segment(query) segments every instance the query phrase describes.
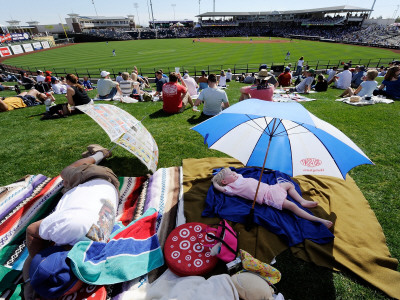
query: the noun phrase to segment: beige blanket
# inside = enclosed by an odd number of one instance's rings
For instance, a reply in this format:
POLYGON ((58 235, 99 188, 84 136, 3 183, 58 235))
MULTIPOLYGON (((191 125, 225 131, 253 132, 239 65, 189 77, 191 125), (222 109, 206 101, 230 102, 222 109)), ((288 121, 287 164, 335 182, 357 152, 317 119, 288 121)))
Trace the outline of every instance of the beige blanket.
MULTIPOLYGON (((352 178, 348 175, 346 181, 337 178, 325 176, 298 176, 294 178, 299 184, 305 199, 311 199, 319 203, 319 207, 312 210, 314 214, 320 217, 327 218, 334 222, 333 230, 335 238, 331 244, 319 245, 309 241, 291 248, 294 255, 307 261, 336 270, 349 270, 390 296, 396 298, 400 298, 400 274, 397 270, 398 261, 390 256, 382 229, 368 203, 352 178)), ((183 175, 185 214, 188 222, 201 222, 209 224, 216 223, 218 219, 200 217, 207 191, 210 186, 211 172, 213 168, 229 166, 238 167, 244 166, 239 162, 231 158, 206 158, 202 159, 189 159, 183 160, 183 175)), ((262 261, 269 262, 277 255, 288 248, 276 235, 261 227, 255 227, 249 232, 245 231, 242 224, 234 224, 234 228, 239 234, 239 247, 247 251, 262 261)))

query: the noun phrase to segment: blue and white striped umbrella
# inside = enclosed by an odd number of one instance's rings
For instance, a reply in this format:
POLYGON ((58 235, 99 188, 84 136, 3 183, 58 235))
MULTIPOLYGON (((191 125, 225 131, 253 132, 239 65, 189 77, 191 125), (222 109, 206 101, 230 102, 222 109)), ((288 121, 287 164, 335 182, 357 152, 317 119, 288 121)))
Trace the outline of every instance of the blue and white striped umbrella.
POLYGON ((365 164, 373 164, 363 151, 342 132, 330 124, 318 118, 307 110, 299 103, 280 103, 264 101, 256 99, 249 99, 238 103, 224 110, 219 114, 191 128, 204 136, 204 142, 211 149, 215 149, 225 153, 237 159, 247 166, 255 166, 262 167, 266 157, 265 167, 283 172, 291 176, 304 175, 326 175, 345 179, 347 172, 358 165, 365 164))

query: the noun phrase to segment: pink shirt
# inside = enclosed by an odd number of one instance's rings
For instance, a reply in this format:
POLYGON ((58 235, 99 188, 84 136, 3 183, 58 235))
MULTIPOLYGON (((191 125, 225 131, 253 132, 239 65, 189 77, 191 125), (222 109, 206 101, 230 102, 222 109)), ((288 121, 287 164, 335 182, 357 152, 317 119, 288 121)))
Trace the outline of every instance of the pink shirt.
MULTIPOLYGON (((238 174, 238 179, 235 181, 225 186, 225 193, 230 196, 239 196, 246 199, 250 200, 254 200, 254 198, 258 183, 258 180, 251 178, 245 178, 240 174, 238 174)), ((257 196, 256 202, 259 204, 263 204, 264 195, 268 192, 270 186, 265 183, 261 183, 259 189, 257 196)))
POLYGON ((251 98, 255 98, 257 99, 269 101, 273 101, 273 96, 274 88, 275 87, 271 86, 267 89, 263 89, 257 90, 257 86, 255 85, 250 86, 244 87, 244 91, 246 94, 250 94, 251 98))

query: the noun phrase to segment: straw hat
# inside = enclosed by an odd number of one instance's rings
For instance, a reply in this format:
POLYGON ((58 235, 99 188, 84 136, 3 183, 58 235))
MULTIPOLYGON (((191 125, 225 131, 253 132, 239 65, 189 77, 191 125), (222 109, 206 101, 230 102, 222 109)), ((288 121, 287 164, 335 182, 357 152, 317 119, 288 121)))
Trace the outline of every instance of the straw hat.
POLYGON ((256 74, 255 78, 258 79, 264 80, 270 77, 271 76, 267 70, 265 69, 261 69, 257 75, 256 74))

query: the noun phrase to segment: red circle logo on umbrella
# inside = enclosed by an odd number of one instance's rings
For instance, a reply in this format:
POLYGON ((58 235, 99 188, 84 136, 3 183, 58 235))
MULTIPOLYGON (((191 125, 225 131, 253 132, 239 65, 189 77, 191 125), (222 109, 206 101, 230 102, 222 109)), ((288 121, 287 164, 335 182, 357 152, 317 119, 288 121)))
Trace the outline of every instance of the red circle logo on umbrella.
POLYGON ((310 167, 316 167, 321 165, 322 163, 322 161, 318 159, 314 158, 304 158, 306 159, 302 159, 300 162, 303 166, 310 167))

